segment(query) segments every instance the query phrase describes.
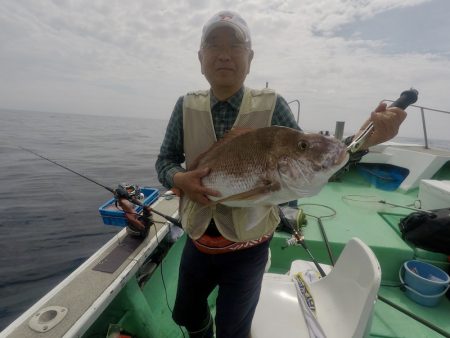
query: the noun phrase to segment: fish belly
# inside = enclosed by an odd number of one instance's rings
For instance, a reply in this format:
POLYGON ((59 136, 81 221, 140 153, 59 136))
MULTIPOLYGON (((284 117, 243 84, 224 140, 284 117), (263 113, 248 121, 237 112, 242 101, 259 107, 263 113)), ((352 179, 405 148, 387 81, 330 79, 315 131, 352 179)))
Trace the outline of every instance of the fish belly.
POLYGON ((220 192, 221 196, 219 199, 251 190, 258 186, 258 179, 255 175, 233 176, 219 173, 217 174, 212 174, 203 178, 202 182, 204 186, 209 188, 220 192))
MULTIPOLYGON (((208 196, 212 201, 217 201, 252 190, 261 185, 260 180, 256 175, 235 176, 220 174, 212 174, 203 178, 202 182, 205 187, 220 192, 220 197, 208 196)), ((244 200, 232 200, 224 201, 222 204, 235 207, 249 207, 255 205, 255 201, 265 196, 260 195, 244 200)))
MULTIPOLYGON (((227 175, 211 175, 203 178, 202 182, 204 186, 222 193, 220 197, 209 196, 210 200, 215 201, 220 201, 221 204, 231 207, 250 207, 276 205, 295 200, 300 197, 298 191, 293 191, 285 186, 281 189, 277 191, 273 191, 261 194, 254 194, 243 199, 241 196, 235 196, 243 193, 252 191, 257 188, 262 186, 261 179, 256 175, 235 177, 227 175)), ((309 195, 306 191, 301 195, 309 195)))

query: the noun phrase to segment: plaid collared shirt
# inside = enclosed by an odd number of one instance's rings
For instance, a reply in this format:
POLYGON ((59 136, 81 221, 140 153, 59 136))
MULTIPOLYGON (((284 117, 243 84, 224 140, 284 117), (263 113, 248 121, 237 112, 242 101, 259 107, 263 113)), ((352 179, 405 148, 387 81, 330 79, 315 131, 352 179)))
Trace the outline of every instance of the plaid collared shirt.
MULTIPOLYGON (((180 165, 185 161, 183 139, 183 97, 179 97, 171 116, 155 167, 158 174, 158 178, 162 185, 169 189, 173 187, 173 176, 178 172, 183 172, 186 170, 180 165)), ((244 92, 243 87, 226 101, 219 101, 211 92, 211 109, 213 124, 217 139, 223 138, 224 133, 231 129, 238 115, 244 92)), ((294 117, 286 100, 279 95, 277 95, 276 103, 272 119, 272 125, 286 126, 291 128, 300 129, 296 122, 294 117)))

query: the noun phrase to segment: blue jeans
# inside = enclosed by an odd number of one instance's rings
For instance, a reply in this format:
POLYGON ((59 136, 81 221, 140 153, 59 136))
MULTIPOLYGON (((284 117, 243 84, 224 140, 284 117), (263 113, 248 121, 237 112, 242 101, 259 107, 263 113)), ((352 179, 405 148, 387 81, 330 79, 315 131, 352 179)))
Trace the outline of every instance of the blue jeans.
POLYGON ((185 326, 189 332, 199 331, 204 328, 210 316, 207 298, 217 285, 219 287, 216 305, 216 338, 248 338, 250 334, 251 324, 259 298, 264 271, 268 257, 269 240, 259 245, 250 248, 228 253, 211 255, 200 252, 188 237, 183 251, 179 271, 178 289, 173 314, 173 319, 178 325, 185 326))

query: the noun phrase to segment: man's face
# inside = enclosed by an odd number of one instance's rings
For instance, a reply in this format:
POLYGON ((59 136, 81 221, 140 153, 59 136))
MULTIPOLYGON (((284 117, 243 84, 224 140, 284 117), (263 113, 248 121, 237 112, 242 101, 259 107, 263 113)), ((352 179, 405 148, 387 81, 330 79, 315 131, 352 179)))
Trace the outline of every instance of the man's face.
POLYGON ((198 53, 202 72, 210 84, 213 88, 226 87, 237 90, 242 86, 250 68, 250 64, 253 57, 253 51, 244 43, 237 38, 233 29, 229 27, 220 27, 213 30, 208 36, 204 44, 198 53))

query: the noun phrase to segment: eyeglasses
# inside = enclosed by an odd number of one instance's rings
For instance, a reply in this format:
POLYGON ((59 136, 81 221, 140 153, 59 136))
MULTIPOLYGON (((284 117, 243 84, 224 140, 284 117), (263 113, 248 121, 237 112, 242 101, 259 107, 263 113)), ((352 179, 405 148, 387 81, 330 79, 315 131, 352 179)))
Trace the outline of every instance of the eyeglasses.
POLYGON ((236 43, 229 45, 222 45, 214 43, 206 43, 203 47, 203 49, 207 51, 209 54, 214 55, 218 55, 223 52, 226 51, 232 56, 240 56, 244 54, 245 52, 249 50, 249 49, 245 44, 241 43, 236 43))

